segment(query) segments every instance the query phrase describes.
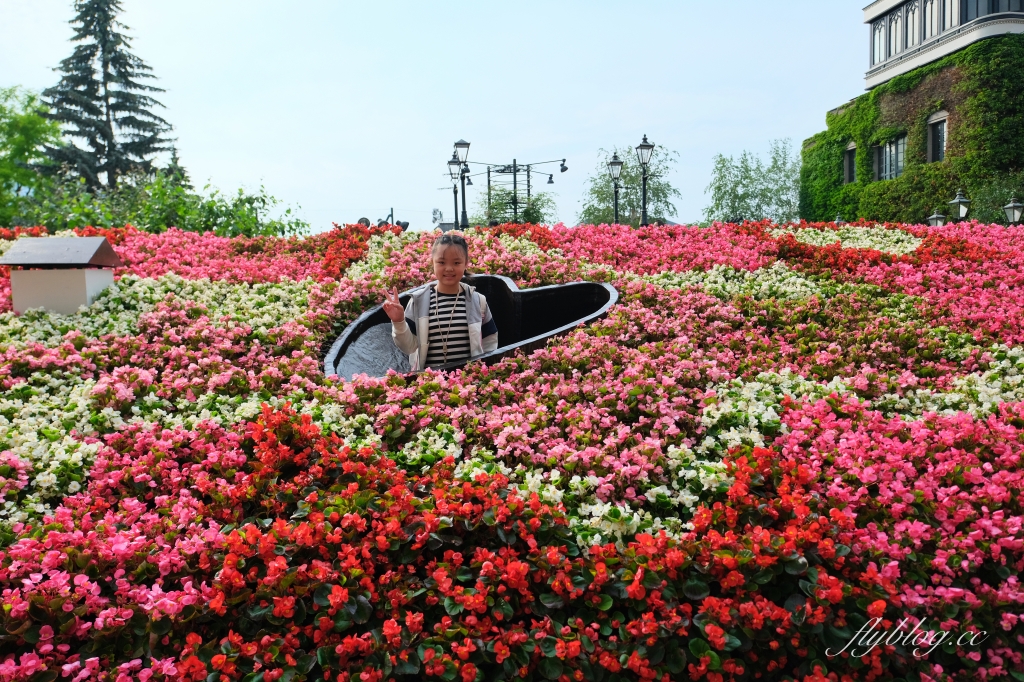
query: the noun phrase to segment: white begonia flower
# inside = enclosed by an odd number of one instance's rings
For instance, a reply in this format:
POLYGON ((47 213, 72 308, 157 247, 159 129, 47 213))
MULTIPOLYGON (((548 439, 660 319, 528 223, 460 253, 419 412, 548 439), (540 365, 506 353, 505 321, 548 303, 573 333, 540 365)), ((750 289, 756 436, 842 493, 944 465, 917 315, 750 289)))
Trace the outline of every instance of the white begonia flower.
POLYGON ((885 228, 877 225, 873 227, 843 227, 837 230, 806 228, 779 228, 770 231, 775 238, 785 234, 792 234, 799 242, 816 246, 826 246, 839 242, 843 248, 851 248, 872 249, 895 255, 913 253, 924 240, 901 230, 885 228))

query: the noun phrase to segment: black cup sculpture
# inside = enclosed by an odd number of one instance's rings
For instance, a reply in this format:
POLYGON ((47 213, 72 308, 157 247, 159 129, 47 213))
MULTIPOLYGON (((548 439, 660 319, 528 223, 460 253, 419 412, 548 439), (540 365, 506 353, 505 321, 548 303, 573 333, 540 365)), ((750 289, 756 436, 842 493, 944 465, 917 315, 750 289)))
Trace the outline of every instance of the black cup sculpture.
MULTIPOLYGON (((485 296, 499 332, 499 348, 470 360, 494 363, 520 349, 527 353, 544 346, 549 338, 567 333, 580 324, 586 324, 605 315, 618 298, 618 292, 608 284, 580 282, 522 290, 508 277, 490 275, 473 276, 473 285, 485 296)), ((391 323, 379 305, 364 313, 345 329, 327 352, 324 362, 324 373, 350 379, 359 373, 382 378, 390 369, 402 373, 410 373, 409 358, 395 346, 391 334, 391 323)), ((400 294, 402 306, 407 304, 414 289, 400 294)), ((467 361, 446 364, 442 369, 449 370, 463 366, 467 361)))

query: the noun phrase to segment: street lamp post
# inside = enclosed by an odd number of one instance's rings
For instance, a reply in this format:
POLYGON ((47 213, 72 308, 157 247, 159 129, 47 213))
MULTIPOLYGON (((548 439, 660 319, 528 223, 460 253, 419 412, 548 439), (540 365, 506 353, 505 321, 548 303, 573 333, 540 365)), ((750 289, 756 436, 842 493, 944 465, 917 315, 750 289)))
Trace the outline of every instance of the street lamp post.
POLYGON ((950 206, 954 206, 960 220, 966 219, 970 207, 971 201, 965 197, 962 189, 957 192, 956 197, 950 202, 950 206))
POLYGON ((647 205, 647 197, 648 167, 653 153, 654 145, 648 142, 646 135, 644 135, 642 143, 636 147, 637 156, 642 169, 642 197, 641 226, 648 226, 647 205))
POLYGON ((934 214, 927 219, 930 226, 935 227, 939 227, 943 226, 946 218, 946 216, 940 214, 937 209, 934 214))
POLYGON ((462 230, 467 230, 469 226, 468 217, 466 207, 466 177, 469 172, 467 162, 470 144, 464 140, 461 139, 454 144, 455 152, 452 159, 457 159, 460 165, 460 176, 462 188, 462 209, 460 226, 462 230))
POLYGON ((452 158, 448 163, 449 171, 453 184, 453 227, 458 213, 458 186, 457 182, 462 174, 462 165, 458 158, 457 153, 453 152, 452 158))
POLYGON ((1021 222, 1022 215, 1024 215, 1024 206, 1016 198, 1012 198, 1009 204, 1003 208, 1009 224, 1016 224, 1021 222))
POLYGON ((613 182, 614 203, 614 223, 619 225, 619 181, 623 165, 623 161, 620 160, 617 154, 613 154, 612 160, 608 162, 608 168, 610 176, 613 182))

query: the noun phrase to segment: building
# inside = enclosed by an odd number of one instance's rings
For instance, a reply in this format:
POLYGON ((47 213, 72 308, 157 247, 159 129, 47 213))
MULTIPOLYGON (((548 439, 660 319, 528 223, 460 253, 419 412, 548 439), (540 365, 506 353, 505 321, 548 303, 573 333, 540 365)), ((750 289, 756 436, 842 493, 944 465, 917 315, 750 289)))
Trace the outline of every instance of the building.
POLYGON ((964 188, 973 199, 976 219, 997 221, 1010 197, 1024 190, 1024 0, 878 0, 864 9, 868 41, 866 84, 868 92, 826 114, 827 130, 804 141, 801 183, 801 216, 810 220, 831 220, 836 216, 921 223, 937 209, 943 210, 958 188, 964 188))
POLYGON ((1019 34, 1024 33, 1024 0, 878 0, 864 9, 864 21, 869 27, 869 68, 866 75, 866 87, 871 89, 895 77, 941 59, 983 39, 1012 33, 1019 34))

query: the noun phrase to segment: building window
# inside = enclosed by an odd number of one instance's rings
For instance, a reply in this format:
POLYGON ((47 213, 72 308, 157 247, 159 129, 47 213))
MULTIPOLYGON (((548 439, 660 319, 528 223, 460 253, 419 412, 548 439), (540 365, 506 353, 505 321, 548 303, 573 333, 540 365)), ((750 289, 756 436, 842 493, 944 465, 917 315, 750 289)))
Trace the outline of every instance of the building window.
POLYGON ((885 48, 885 21, 880 21, 874 25, 873 36, 872 64, 878 64, 884 62, 886 53, 885 48))
POLYGON ((954 0, 942 0, 943 4, 943 30, 948 30, 952 28, 956 25, 956 20, 957 18, 954 11, 954 0))
POLYGON ((924 33, 926 40, 935 37, 940 32, 939 11, 938 0, 924 0, 923 5, 924 33))
POLYGON ((878 179, 883 180, 889 180, 897 178, 903 174, 906 145, 906 136, 904 135, 877 148, 879 157, 877 163, 877 169, 878 179))
POLYGON ((1024 0, 993 0, 994 11, 999 12, 1020 12, 1024 11, 1024 0))
POLYGON ((856 146, 852 144, 844 151, 844 182, 847 184, 856 182, 857 178, 856 159, 856 146))
POLYGON ((988 14, 989 6, 989 0, 963 0, 962 4, 963 22, 971 21, 981 16, 988 14))
POLYGON ((941 112, 929 118, 928 137, 928 162, 940 162, 945 160, 947 133, 947 123, 946 112, 941 112))
POLYGON ((902 50, 902 15, 898 12, 889 16, 889 55, 892 56, 899 54, 902 50))
POLYGON ((920 27, 920 15, 918 1, 908 3, 906 13, 906 46, 908 49, 916 46, 920 41, 921 28, 920 27))

